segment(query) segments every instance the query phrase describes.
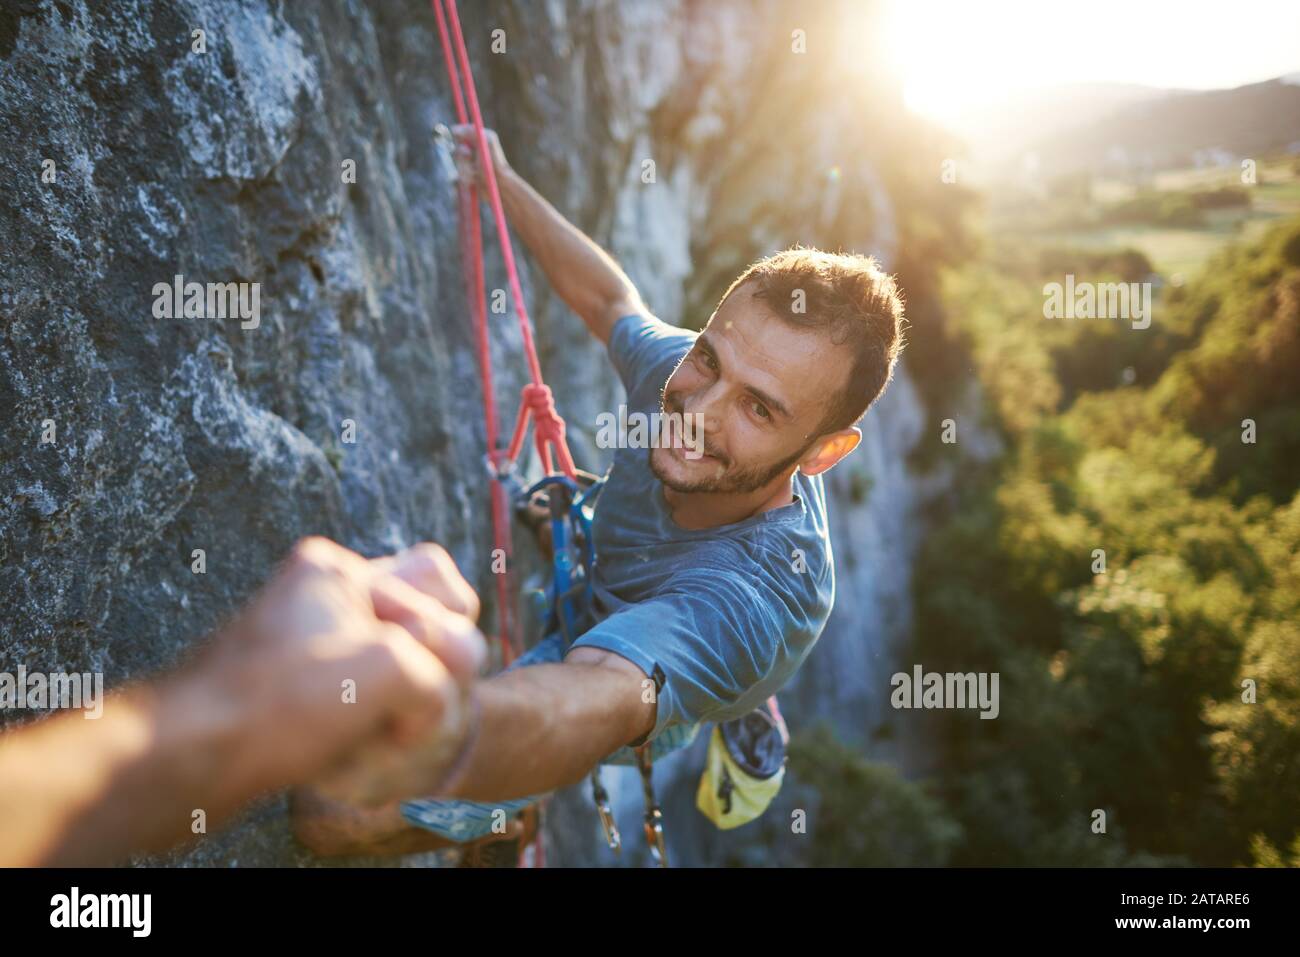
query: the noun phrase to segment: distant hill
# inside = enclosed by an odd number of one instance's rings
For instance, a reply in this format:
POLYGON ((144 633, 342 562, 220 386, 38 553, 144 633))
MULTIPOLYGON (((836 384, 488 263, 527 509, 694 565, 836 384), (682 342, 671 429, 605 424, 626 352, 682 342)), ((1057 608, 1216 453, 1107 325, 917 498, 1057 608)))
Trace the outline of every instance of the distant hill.
POLYGON ((1072 128, 1111 116, 1123 108, 1176 95, 1177 91, 1133 84, 1105 83, 1070 83, 1027 91, 969 111, 951 124, 953 130, 964 137, 981 163, 1002 165, 1037 147, 1036 143, 1072 128))
MULTIPOLYGON (((1174 91, 1123 105, 1106 115, 1083 118, 1071 116, 1072 124, 1041 131, 1025 148, 1038 154, 1040 169, 1050 176, 1085 169, 1121 172, 1208 164, 1235 165, 1242 157, 1257 157, 1288 148, 1300 149, 1300 75, 1294 75, 1230 89, 1200 92, 1174 91)), ((1068 114, 1068 104, 1058 100, 1058 107, 1068 114)))

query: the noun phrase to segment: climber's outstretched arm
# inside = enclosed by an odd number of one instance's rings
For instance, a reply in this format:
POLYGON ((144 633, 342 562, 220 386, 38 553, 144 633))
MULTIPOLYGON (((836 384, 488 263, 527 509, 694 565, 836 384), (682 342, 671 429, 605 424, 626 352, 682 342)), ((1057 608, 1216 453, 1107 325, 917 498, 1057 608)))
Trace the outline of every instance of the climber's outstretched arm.
POLYGON ((509 670, 482 685, 483 720, 479 736, 472 749, 465 772, 444 796, 482 801, 503 800, 534 795, 580 782, 600 760, 653 729, 657 713, 652 684, 638 666, 614 653, 594 648, 575 648, 561 664, 541 664, 509 670))
MULTIPOLYGON (((595 648, 576 648, 559 664, 537 664, 506 671, 479 686, 483 710, 480 729, 460 779, 435 794, 433 782, 444 774, 444 767, 429 768, 427 788, 419 793, 442 798, 492 802, 539 794, 580 781, 600 760, 653 728, 657 708, 642 669, 616 654, 595 648)), ((451 846, 454 842, 406 821, 397 802, 365 807, 366 795, 307 789, 296 793, 290 807, 295 836, 320 856, 405 854, 451 846)))
MULTIPOLYGON (((421 762, 418 743, 408 748, 400 774, 410 797, 457 798, 488 802, 533 796, 579 782, 602 759, 653 730, 657 716, 653 685, 637 665, 609 651, 585 647, 572 650, 563 663, 530 665, 503 672, 478 686, 481 715, 477 731, 463 737, 464 759, 449 781, 446 761, 421 762)), ((345 782, 336 782, 319 790, 324 802, 376 807, 380 798, 362 788, 350 789, 345 782)))
MULTIPOLYGON (((509 165, 495 133, 488 129, 487 135, 504 208, 511 227, 523 240, 544 271, 553 289, 584 321, 592 333, 603 343, 607 341, 617 319, 628 314, 646 312, 646 308, 632 282, 610 255, 565 218, 509 165)), ((477 140, 473 126, 455 126, 454 131, 463 151, 462 168, 474 169, 469 148, 477 140)))

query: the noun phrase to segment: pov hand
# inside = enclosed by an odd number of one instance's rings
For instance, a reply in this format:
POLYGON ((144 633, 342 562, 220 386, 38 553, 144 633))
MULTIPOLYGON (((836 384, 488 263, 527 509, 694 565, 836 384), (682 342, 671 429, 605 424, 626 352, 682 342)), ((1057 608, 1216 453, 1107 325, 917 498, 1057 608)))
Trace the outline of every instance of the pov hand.
MULTIPOLYGON (((321 794, 356 805, 373 805, 430 791, 462 753, 472 732, 469 694, 473 683, 462 683, 454 710, 442 717, 416 709, 396 720, 387 735, 354 754, 317 784, 321 794)), ((437 545, 421 545, 393 557, 372 561, 377 570, 443 603, 447 608, 470 619, 477 619, 479 608, 477 596, 461 576, 450 556, 437 545)), ((386 615, 393 611, 386 603, 381 608, 386 615)), ((483 657, 487 651, 479 637, 483 657)))
POLYGON ((324 538, 311 538, 299 543, 283 568, 212 649, 229 698, 243 702, 251 711, 253 765, 259 778, 280 787, 323 777, 345 783, 350 792, 367 801, 402 796, 390 790, 401 782, 392 771, 398 755, 410 742, 421 742, 424 769, 451 760, 464 737, 467 721, 466 698, 487 651, 474 622, 479 600, 441 547, 423 544, 394 557, 370 561, 324 538))
MULTIPOLYGON (((456 161, 462 176, 467 177, 479 187, 485 187, 485 177, 479 159, 479 146, 476 131, 473 125, 458 125, 451 128, 456 144, 456 161)), ((496 175, 499 179, 511 170, 496 132, 490 129, 484 129, 496 175)))

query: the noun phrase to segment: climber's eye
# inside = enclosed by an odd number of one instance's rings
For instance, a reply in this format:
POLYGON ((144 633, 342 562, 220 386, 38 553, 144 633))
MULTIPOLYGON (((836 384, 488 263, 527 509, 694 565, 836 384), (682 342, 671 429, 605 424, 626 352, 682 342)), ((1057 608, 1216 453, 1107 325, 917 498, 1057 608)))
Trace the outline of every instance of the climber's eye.
POLYGON ((718 365, 716 357, 705 347, 697 343, 695 356, 697 364, 707 371, 715 374, 718 370, 718 365))

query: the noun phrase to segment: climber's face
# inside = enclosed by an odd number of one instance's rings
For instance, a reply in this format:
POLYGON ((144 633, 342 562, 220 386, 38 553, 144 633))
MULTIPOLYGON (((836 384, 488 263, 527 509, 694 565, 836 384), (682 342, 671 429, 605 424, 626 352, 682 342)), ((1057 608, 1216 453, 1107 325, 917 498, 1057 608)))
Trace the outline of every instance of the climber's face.
POLYGON ((746 285, 735 289, 716 311, 695 344, 666 382, 661 398, 663 411, 691 417, 703 426, 703 457, 693 454, 689 434, 684 444, 678 434, 672 446, 651 449, 651 470, 668 488, 681 493, 707 492, 739 494, 757 492, 786 479, 798 468, 811 475, 825 470, 854 448, 861 436, 856 428, 825 434, 819 431, 839 390, 847 384, 851 357, 819 330, 798 328, 774 316, 746 285))

